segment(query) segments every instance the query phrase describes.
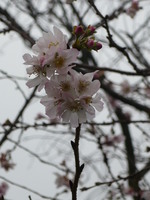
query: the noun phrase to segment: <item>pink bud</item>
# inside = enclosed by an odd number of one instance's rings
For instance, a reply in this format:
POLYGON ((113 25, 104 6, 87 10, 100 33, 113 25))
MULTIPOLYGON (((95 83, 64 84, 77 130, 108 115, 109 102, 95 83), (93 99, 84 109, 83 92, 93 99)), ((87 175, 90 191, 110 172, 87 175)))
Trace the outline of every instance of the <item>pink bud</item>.
POLYGON ((94 26, 89 25, 88 28, 88 29, 90 32, 90 34, 94 34, 96 29, 94 26))
POLYGON ((88 39, 87 43, 86 44, 88 48, 92 49, 94 45, 94 40, 92 39, 88 39))
POLYGON ((98 41, 95 45, 95 50, 98 50, 102 48, 102 44, 99 42, 98 41))
POLYGON ((79 26, 74 26, 74 28, 73 33, 77 36, 81 36, 84 32, 84 30, 82 26, 81 25, 79 26))

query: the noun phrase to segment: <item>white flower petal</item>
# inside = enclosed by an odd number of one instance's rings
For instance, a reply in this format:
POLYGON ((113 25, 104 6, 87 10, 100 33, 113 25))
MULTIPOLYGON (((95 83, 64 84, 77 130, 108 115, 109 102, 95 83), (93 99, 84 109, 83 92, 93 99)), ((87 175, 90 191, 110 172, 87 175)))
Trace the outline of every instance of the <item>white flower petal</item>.
POLYGON ((70 118, 70 123, 73 128, 77 128, 79 126, 78 117, 77 113, 76 112, 72 112, 70 118))
POLYGON ((68 123, 70 119, 71 112, 67 110, 63 113, 62 117, 63 121, 63 122, 68 123))
POLYGON ((30 88, 34 87, 40 84, 41 80, 39 76, 33 79, 31 79, 25 84, 30 88))
POLYGON ((54 119, 57 118, 57 106, 52 105, 54 106, 50 107, 46 107, 46 115, 49 116, 50 119, 54 119))
POLYGON ((86 122, 86 115, 84 110, 80 110, 78 113, 79 121, 80 124, 86 122))
POLYGON ((31 75, 32 74, 34 73, 34 67, 32 65, 30 68, 29 66, 26 70, 27 74, 31 75))

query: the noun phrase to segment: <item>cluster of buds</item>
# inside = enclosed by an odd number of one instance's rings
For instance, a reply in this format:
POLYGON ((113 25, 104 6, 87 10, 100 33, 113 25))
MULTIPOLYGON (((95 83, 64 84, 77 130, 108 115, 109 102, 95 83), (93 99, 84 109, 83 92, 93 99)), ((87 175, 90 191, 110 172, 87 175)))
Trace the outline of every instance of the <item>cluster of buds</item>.
POLYGON ((79 26, 75 26, 73 30, 73 34, 74 34, 76 38, 74 44, 73 42, 73 47, 79 50, 84 49, 91 51, 92 50, 98 51, 99 50, 102 48, 102 44, 100 42, 96 41, 94 35, 96 32, 96 28, 90 25, 85 29, 81 25, 79 26))
MULTIPOLYGON (((45 106, 46 114, 51 120, 60 120, 66 123, 70 123, 72 127, 77 127, 88 120, 92 120, 95 116, 95 109, 99 111, 103 110, 103 104, 101 100, 101 97, 98 91, 100 87, 100 83, 97 79, 93 81, 93 79, 95 72, 85 74, 79 73, 72 69, 76 60, 79 53, 78 48, 74 46, 72 48, 68 48, 67 39, 66 37, 58 28, 54 27, 53 32, 43 33, 43 37, 40 38, 32 48, 37 55, 25 54, 23 57, 26 65, 31 65, 27 70, 27 72, 30 76, 34 74, 35 78, 31 79, 27 82, 27 86, 30 88, 38 86, 38 91, 44 88, 47 95, 41 99, 41 103, 45 106)), ((84 39, 87 39, 95 33, 95 28, 89 25, 84 33, 84 39)), ((77 35, 78 40, 82 34, 81 33, 79 37, 80 27, 75 27, 74 30, 77 35)), ((92 49, 99 50, 95 45, 92 49)))

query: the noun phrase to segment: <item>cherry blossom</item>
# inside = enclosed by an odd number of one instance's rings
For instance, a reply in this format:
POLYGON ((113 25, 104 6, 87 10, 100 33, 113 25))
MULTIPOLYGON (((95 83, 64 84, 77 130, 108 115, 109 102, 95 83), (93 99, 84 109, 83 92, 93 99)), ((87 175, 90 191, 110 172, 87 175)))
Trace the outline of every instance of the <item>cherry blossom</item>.
POLYGON ((0 186, 0 198, 5 195, 8 189, 8 187, 7 183, 3 182, 2 182, 0 186))
POLYGON ((131 6, 127 9, 127 13, 131 18, 135 18, 134 17, 139 9, 140 9, 138 0, 132 0, 131 6))
POLYGON ((100 82, 97 80, 92 81, 93 77, 96 72, 92 73, 87 73, 83 75, 82 73, 79 73, 74 70, 70 70, 70 72, 72 76, 72 78, 74 81, 76 92, 78 95, 79 96, 81 97, 85 95, 92 95, 94 94, 99 90, 100 86, 100 82))
POLYGON ((31 65, 26 70, 29 75, 29 76, 33 75, 36 77, 30 80, 25 84, 30 88, 37 86, 38 86, 38 91, 40 91, 53 74, 57 73, 62 74, 67 74, 69 70, 73 65, 71 65, 72 63, 76 61, 78 54, 78 50, 76 49, 67 49, 67 45, 66 41, 67 41, 66 37, 58 28, 54 27, 53 30, 54 34, 51 32, 47 33, 43 33, 43 37, 40 38, 32 48, 37 55, 24 54, 23 57, 25 66, 26 65, 31 65))
MULTIPOLYGON (((70 123, 72 127, 77 127, 81 124, 93 119, 95 115, 96 110, 100 112, 103 108, 103 102, 101 101, 101 97, 99 93, 97 93, 100 87, 100 83, 99 80, 92 80, 96 72, 88 73, 85 74, 79 73, 72 69, 79 53, 78 49, 75 44, 71 49, 67 44, 67 38, 58 28, 54 27, 52 32, 47 33, 43 33, 43 37, 40 37, 38 41, 33 45, 32 49, 36 55, 24 54, 24 65, 30 65, 26 70, 28 75, 30 76, 34 75, 35 77, 31 79, 26 83, 29 88, 33 87, 38 86, 38 91, 45 88, 46 95, 41 100, 41 104, 45 105, 45 111, 47 116, 52 120, 60 120, 66 123, 70 123)), ((76 36, 76 41, 80 45, 87 48, 89 50, 99 50, 102 46, 100 43, 88 37, 92 37, 95 32, 95 27, 90 25, 85 29, 81 26, 74 27, 73 31, 76 36), (89 46, 86 47, 87 43, 89 46)))
POLYGON ((44 32, 42 37, 40 37, 38 41, 33 45, 32 50, 36 53, 41 55, 43 54, 47 54, 48 51, 50 51, 54 53, 58 51, 58 49, 67 49, 67 36, 61 32, 58 28, 54 26, 53 29, 53 34, 50 30, 48 33, 44 32))
POLYGON ((78 73, 73 70, 70 70, 70 75, 68 74, 66 76, 53 76, 51 80, 47 82, 45 86, 46 96, 42 98, 41 103, 45 106, 46 114, 47 115, 52 119, 57 118, 61 119, 63 122, 72 124, 71 125, 71 126, 76 128, 79 124, 83 123, 89 120, 92 120, 95 116, 95 110, 101 111, 103 108, 103 102, 101 101, 101 97, 99 93, 96 92, 99 90, 100 84, 98 80, 96 80, 92 81, 94 74, 95 73, 88 73, 84 75, 82 73, 78 73))

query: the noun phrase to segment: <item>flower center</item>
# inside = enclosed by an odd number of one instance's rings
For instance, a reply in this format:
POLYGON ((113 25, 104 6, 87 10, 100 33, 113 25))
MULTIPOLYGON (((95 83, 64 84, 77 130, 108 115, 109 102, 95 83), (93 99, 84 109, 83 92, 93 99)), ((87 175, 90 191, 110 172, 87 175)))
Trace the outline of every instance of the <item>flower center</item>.
POLYGON ((48 48, 51 48, 51 46, 57 46, 59 43, 58 42, 54 43, 55 42, 50 42, 48 46, 48 48))
POLYGON ((71 88, 70 84, 68 83, 70 82, 65 81, 63 82, 61 82, 61 87, 62 91, 69 91, 71 88))
POLYGON ((84 81, 80 80, 78 86, 78 92, 81 93, 85 91, 89 85, 89 82, 88 81, 84 81))
POLYGON ((73 112, 78 112, 78 111, 83 109, 83 108, 79 100, 75 100, 72 104, 69 104, 69 109, 73 112))
POLYGON ((92 97, 85 97, 84 100, 86 104, 90 104, 92 101, 92 97))
POLYGON ((65 59, 63 57, 59 56, 58 52, 57 54, 56 52, 55 57, 53 61, 54 64, 56 68, 61 68, 64 64, 65 59))
POLYGON ((37 76, 41 74, 44 76, 46 76, 46 68, 44 67, 36 66, 35 64, 34 69, 34 74, 37 76))

